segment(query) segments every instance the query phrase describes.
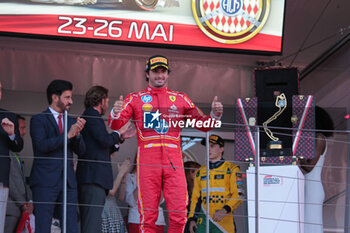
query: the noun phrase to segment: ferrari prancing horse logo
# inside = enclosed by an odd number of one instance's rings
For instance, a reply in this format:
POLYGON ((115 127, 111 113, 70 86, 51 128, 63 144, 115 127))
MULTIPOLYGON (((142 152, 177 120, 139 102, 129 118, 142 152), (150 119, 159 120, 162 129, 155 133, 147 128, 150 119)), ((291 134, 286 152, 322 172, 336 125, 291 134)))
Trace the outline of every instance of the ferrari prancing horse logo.
POLYGON ((226 44, 235 44, 242 43, 254 37, 262 29, 266 22, 270 11, 270 0, 192 0, 192 9, 193 15, 197 24, 204 34, 215 41, 226 44))
POLYGON ((175 102, 176 98, 175 96, 169 96, 169 99, 173 102, 175 102))

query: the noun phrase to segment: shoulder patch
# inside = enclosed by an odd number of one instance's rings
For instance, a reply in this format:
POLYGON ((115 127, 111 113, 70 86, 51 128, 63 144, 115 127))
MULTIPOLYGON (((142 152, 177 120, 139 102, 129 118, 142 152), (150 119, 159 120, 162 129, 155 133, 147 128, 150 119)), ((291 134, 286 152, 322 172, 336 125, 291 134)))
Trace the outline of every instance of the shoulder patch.
POLYGON ((166 92, 169 94, 176 95, 180 92, 169 90, 166 92))
POLYGON ((232 170, 239 168, 237 169, 239 169, 241 168, 237 165, 231 162, 225 161, 227 162, 227 166, 232 170))
POLYGON ((128 96, 133 97, 138 97, 139 95, 139 93, 135 92, 136 93, 132 93, 128 96))
POLYGON ((141 96, 147 94, 151 93, 147 90, 143 90, 136 93, 137 94, 141 96))

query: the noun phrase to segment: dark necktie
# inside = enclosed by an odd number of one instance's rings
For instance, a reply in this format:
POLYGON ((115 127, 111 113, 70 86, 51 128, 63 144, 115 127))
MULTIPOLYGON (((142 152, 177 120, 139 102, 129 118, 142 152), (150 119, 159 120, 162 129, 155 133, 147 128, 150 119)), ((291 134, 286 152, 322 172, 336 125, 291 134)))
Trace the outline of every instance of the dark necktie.
POLYGON ((58 116, 58 126, 60 134, 64 133, 63 132, 62 117, 62 116, 60 113, 58 116))

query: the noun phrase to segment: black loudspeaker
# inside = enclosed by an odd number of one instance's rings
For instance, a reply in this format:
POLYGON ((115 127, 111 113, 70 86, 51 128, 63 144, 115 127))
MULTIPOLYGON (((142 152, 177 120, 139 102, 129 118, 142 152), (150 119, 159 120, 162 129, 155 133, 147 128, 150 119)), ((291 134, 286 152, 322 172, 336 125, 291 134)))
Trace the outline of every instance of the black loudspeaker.
POLYGON ((260 149, 262 157, 277 156, 291 156, 292 143, 293 139, 292 134, 292 130, 269 128, 270 126, 275 127, 292 128, 292 124, 291 120, 292 114, 292 95, 298 95, 298 72, 296 68, 279 68, 277 69, 255 69, 255 93, 258 98, 258 108, 257 121, 258 125, 262 126, 264 122, 265 122, 278 111, 278 107, 275 106, 276 98, 283 92, 286 98, 287 107, 278 118, 267 125, 267 126, 272 132, 274 136, 279 138, 278 141, 282 143, 281 148, 272 141, 264 131, 262 127, 260 131, 260 149), (272 146, 276 149, 271 149, 272 146))

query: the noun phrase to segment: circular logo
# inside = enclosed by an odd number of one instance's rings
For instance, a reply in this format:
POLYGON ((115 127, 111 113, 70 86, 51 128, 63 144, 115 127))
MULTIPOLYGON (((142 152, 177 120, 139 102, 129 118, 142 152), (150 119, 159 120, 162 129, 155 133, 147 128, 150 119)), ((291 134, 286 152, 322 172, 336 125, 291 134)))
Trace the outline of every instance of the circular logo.
POLYGON ((241 11, 242 7, 242 1, 244 0, 223 0, 222 2, 221 0, 220 8, 221 10, 226 16, 233 17, 241 11))
POLYGON ((155 128, 155 131, 159 134, 163 134, 167 133, 169 129, 169 125, 168 122, 163 119, 158 123, 160 124, 159 127, 155 128))
POLYGON ((262 29, 266 22, 270 11, 270 0, 192 0, 192 10, 195 21, 203 33, 211 39, 224 44, 238 44, 247 41, 255 36, 262 29))
POLYGON ((146 96, 142 96, 141 99, 144 103, 148 103, 152 101, 152 97, 149 95, 144 95, 146 96))

